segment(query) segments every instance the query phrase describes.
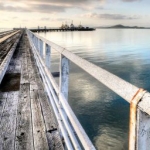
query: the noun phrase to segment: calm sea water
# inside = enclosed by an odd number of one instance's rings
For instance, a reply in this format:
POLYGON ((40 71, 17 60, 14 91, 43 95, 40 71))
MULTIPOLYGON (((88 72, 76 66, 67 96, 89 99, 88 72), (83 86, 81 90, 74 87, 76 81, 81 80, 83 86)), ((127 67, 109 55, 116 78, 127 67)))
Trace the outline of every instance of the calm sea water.
MULTIPOLYGON (((55 32, 41 33, 39 34, 54 42, 66 48, 74 53, 99 66, 122 78, 127 81, 139 87, 141 87, 149 91, 150 91, 150 30, 130 29, 97 29, 96 31, 86 32, 55 32)), ((80 121, 82 125, 97 149, 102 150, 126 150, 128 146, 129 104, 124 100, 118 96, 113 92, 75 65, 71 63, 70 68, 69 91, 69 102, 73 110, 80 121)), ((54 71, 58 71, 59 67, 58 64, 59 56, 54 50, 53 54, 52 65, 51 69, 54 71)))

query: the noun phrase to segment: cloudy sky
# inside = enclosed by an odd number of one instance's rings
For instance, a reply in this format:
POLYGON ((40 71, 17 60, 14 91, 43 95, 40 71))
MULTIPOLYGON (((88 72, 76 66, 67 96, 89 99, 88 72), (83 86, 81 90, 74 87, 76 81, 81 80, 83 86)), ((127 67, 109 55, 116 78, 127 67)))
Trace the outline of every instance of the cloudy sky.
POLYGON ((106 26, 118 24, 129 25, 133 25, 141 26, 150 27, 150 0, 0 0, 0 28, 25 27, 35 27, 39 26, 56 27, 60 26, 63 22, 67 22, 69 25, 73 19, 74 24, 77 25, 81 22, 83 26, 106 26))

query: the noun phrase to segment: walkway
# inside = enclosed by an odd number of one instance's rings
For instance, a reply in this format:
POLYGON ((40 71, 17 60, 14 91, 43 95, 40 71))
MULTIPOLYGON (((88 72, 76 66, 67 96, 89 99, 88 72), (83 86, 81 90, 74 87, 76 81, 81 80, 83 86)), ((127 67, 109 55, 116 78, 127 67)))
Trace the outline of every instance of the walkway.
POLYGON ((0 93, 0 150, 15 150, 13 149, 20 150, 46 150, 50 149, 59 150, 63 149, 62 141, 58 132, 58 126, 56 121, 51 107, 48 102, 48 99, 43 89, 43 84, 42 82, 30 48, 26 33, 24 33, 14 54, 0 87, 1 92, 0 93))

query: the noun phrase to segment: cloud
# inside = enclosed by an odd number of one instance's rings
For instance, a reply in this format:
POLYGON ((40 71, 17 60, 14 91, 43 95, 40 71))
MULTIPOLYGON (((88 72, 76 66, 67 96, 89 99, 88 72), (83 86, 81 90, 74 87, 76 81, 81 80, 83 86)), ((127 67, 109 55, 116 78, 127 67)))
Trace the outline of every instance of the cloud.
POLYGON ((37 4, 34 4, 30 7, 33 8, 29 11, 38 12, 45 12, 43 13, 52 12, 54 13, 55 12, 64 12, 66 8, 70 8, 66 6, 67 7, 53 5, 39 4, 41 5, 37 4))
POLYGON ((2 4, 4 3, 0 3, 0 9, 1 11, 16 12, 35 12, 48 13, 63 12, 64 12, 66 8, 70 8, 67 6, 66 7, 62 6, 48 5, 44 4, 30 4, 29 7, 14 6, 6 5, 2 4))
MULTIPOLYGON (((68 9, 77 9, 86 10, 90 10, 90 11, 94 9, 105 9, 100 5, 104 2, 109 2, 109 0, 73 0, 37 0, 31 0, 29 1, 25 0, 15 1, 17 0, 12 0, 2 1, 0 0, 0 11, 17 12, 31 12, 48 13, 59 13, 64 12, 68 9)), ((139 1, 141 0, 119 0, 125 2, 130 2, 139 1)), ((120 16, 116 16, 116 18, 120 18, 120 16)), ((110 17, 108 16, 107 16, 108 18, 110 17)))
POLYGON ((140 1, 142 0, 121 0, 124 2, 133 2, 140 1))
POLYGON ((19 17, 12 17, 12 19, 17 19, 19 17))
POLYGON ((87 14, 81 15, 81 17, 96 18, 102 19, 117 20, 126 20, 139 19, 139 16, 129 16, 118 14, 101 14, 93 13, 89 13, 87 14))
POLYGON ((60 22, 67 21, 73 21, 67 18, 54 18, 44 17, 39 20, 46 21, 62 21, 60 22))
POLYGON ((41 18, 40 20, 44 21, 48 21, 52 19, 50 18, 41 18))
POLYGON ((91 4, 94 2, 102 2, 105 0, 92 0, 94 1, 88 0, 41 0, 33 0, 29 1, 25 0, 21 0, 16 2, 16 0, 8 0, 7 2, 1 1, 0 4, 0 10, 6 11, 23 12, 39 12, 43 13, 58 12, 63 12, 70 8, 71 9, 73 8, 85 10, 94 8, 95 7, 91 4))
POLYGON ((0 11, 4 11, 17 12, 28 12, 31 11, 27 8, 16 6, 6 6, 1 3, 0 4, 0 11))

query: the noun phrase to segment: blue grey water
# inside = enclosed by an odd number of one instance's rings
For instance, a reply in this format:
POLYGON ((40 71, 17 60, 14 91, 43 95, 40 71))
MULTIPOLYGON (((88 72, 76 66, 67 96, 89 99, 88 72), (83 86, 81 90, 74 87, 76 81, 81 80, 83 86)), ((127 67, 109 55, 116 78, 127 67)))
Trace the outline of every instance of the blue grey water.
MULTIPOLYGON (((105 69, 129 82, 139 87, 141 87, 149 91, 150 91, 150 30, 134 29, 97 29, 96 31, 82 32, 54 32, 40 33, 40 35, 45 37, 50 40, 66 48, 74 53, 91 62, 105 69)), ((85 130, 97 149, 102 150, 126 150, 128 147, 129 113, 129 104, 124 100, 99 82, 81 69, 75 65, 71 63, 70 68, 69 91, 69 102, 73 110, 80 121, 85 130)), ((51 69, 54 71, 58 71, 59 67, 58 64, 59 56, 54 50, 53 54, 52 63, 53 64, 51 69)))

